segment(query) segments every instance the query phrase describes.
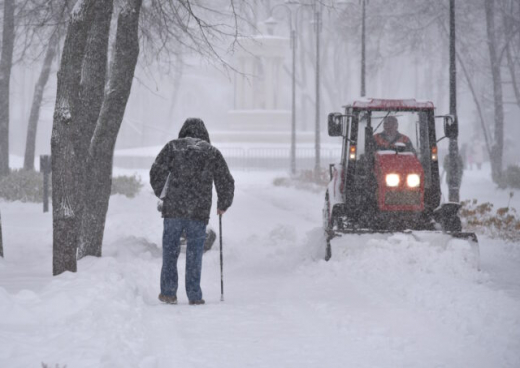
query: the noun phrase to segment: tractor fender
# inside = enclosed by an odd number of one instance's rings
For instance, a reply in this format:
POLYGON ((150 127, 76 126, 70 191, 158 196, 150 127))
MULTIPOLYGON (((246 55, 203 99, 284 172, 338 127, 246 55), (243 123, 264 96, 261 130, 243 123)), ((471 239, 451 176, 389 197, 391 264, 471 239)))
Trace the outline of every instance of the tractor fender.
POLYGON ((343 203, 343 194, 345 186, 343 168, 341 164, 337 163, 337 164, 332 165, 331 175, 331 179, 327 187, 327 191, 329 195, 330 207, 330 212, 332 212, 334 205, 343 203))

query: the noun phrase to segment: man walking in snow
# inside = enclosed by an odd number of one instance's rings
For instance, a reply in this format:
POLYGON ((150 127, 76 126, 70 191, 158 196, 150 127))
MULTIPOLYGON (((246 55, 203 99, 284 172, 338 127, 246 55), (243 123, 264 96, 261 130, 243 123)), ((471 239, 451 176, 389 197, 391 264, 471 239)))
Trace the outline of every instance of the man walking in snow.
POLYGON ((212 203, 212 184, 215 183, 217 195, 217 214, 222 215, 232 204, 234 193, 234 180, 220 151, 211 145, 208 132, 202 120, 197 118, 188 118, 180 130, 178 138, 169 142, 160 152, 150 170, 150 182, 156 196, 163 199, 162 215, 164 219, 163 242, 163 262, 160 282, 161 292, 159 296, 160 301, 171 304, 177 304, 177 293, 178 283, 177 262, 180 252, 180 237, 184 230, 187 240, 185 285, 190 305, 205 304, 200 285, 204 242, 206 237, 206 226, 208 222, 212 203))

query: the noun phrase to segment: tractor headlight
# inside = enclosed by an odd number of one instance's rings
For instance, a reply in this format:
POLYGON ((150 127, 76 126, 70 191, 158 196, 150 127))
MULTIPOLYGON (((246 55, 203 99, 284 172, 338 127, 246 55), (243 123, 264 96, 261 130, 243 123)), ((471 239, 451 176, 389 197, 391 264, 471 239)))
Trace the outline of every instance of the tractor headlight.
POLYGON ((407 183, 408 187, 414 188, 419 186, 420 184, 420 176, 417 174, 410 174, 408 175, 407 176, 407 183))
POLYGON ((389 187, 397 187, 399 184, 400 179, 398 174, 387 174, 385 178, 386 184, 389 187))

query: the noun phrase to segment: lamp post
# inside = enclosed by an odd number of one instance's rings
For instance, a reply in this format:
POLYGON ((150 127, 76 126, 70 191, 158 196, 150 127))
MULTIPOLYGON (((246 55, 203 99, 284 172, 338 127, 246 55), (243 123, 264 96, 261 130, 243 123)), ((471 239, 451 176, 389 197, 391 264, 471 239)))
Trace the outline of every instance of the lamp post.
POLYGON ((295 175, 296 171, 296 33, 295 28, 291 25, 291 36, 292 60, 292 83, 291 122, 291 174, 295 175))
MULTIPOLYGON (((456 38, 455 15, 455 0, 450 0, 449 5, 449 22, 450 26, 449 31, 449 52, 450 56, 449 73, 450 93, 449 91, 450 115, 454 116, 455 122, 454 122, 457 126, 457 97, 456 74, 456 38)), ((460 181, 462 168, 459 161, 458 142, 456 137, 450 139, 449 146, 449 174, 448 178, 449 194, 449 201, 458 203, 460 200, 460 181)))
POLYGON ((278 4, 271 9, 271 13, 278 7, 284 7, 287 11, 289 15, 291 32, 292 58, 292 126, 291 149, 291 172, 295 174, 295 127, 296 123, 295 114, 295 90, 296 86, 295 77, 296 41, 296 34, 294 25, 296 21, 297 12, 304 7, 314 6, 314 20, 316 35, 316 56, 315 87, 316 93, 315 110, 316 114, 315 119, 315 165, 314 169, 315 175, 318 178, 320 170, 320 37, 322 20, 321 17, 321 3, 316 1, 313 5, 304 3, 294 0, 286 0, 284 4, 278 4), (291 7, 297 7, 293 13, 291 7))
POLYGON ((291 33, 292 57, 292 106, 293 110, 292 117, 292 127, 291 156, 291 172, 295 172, 295 97, 296 79, 295 75, 296 43, 296 34, 294 26, 296 22, 297 12, 304 7, 314 6, 314 20, 316 35, 316 61, 315 84, 316 93, 315 110, 316 114, 315 121, 315 165, 314 169, 315 175, 318 178, 320 170, 320 43, 321 21, 321 3, 316 3, 313 5, 304 3, 294 0, 286 0, 284 4, 279 4, 272 8, 271 12, 277 7, 284 7, 288 12, 291 22, 291 33), (293 12, 291 6, 296 9, 293 12))
MULTIPOLYGON (((271 10, 271 15, 275 10, 276 8, 283 7, 287 12, 289 20, 290 34, 290 44, 292 51, 292 67, 291 76, 292 80, 291 103, 291 137, 290 160, 290 170, 293 175, 296 173, 296 35, 295 26, 297 13, 299 9, 298 8, 293 12, 288 5, 292 5, 292 2, 287 2, 287 4, 279 4, 274 6, 271 10)), ((268 24, 273 24, 274 20, 271 16, 265 23, 268 24)))
MULTIPOLYGON (((360 77, 360 93, 361 97, 366 97, 366 5, 368 2, 368 0, 360 0, 361 4, 361 54, 360 77)), ((352 5, 355 3, 345 0, 340 0, 336 1, 337 5, 345 6, 352 5)))
POLYGON ((361 97, 366 97, 366 60, 365 33, 365 29, 366 7, 366 0, 362 0, 362 14, 361 37, 361 97))
POLYGON ((316 79, 316 98, 315 105, 316 103, 315 136, 315 165, 314 169, 315 179, 319 178, 320 172, 320 42, 321 20, 321 4, 315 4, 315 14, 314 12, 315 20, 316 42, 316 71, 315 75, 316 79))

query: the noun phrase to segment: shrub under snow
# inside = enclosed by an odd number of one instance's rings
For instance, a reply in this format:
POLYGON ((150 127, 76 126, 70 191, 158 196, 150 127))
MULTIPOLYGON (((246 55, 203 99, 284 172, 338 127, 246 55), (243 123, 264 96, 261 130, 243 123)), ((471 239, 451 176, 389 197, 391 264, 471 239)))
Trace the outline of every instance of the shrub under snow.
POLYGON ((22 169, 18 170, 12 170, 10 174, 0 179, 0 198, 3 198, 9 201, 34 202, 42 202, 43 198, 43 174, 35 171, 22 169))
MULTIPOLYGON (((512 207, 503 207, 493 211, 493 204, 488 202, 479 204, 477 200, 474 199, 461 202, 462 206, 460 211, 460 215, 465 224, 465 229, 485 234, 494 238, 499 238, 511 241, 520 241, 520 220, 518 217, 516 209, 512 207)), ((511 192, 510 197, 513 197, 513 192, 511 192)))
POLYGON ((143 185, 139 176, 134 175, 132 176, 124 176, 114 177, 112 180, 112 184, 111 195, 117 194, 121 194, 127 196, 125 197, 134 198, 138 194, 143 185))
MULTIPOLYGON (((10 174, 0 179, 0 197, 8 201, 34 202, 41 203, 43 199, 43 174, 35 171, 21 169, 19 170, 12 170, 10 174)), ((112 178, 112 185, 111 194, 121 194, 131 198, 135 197, 143 186, 141 180, 137 175, 131 176, 121 176, 112 178)), ((51 181, 49 178, 49 196, 51 193, 51 181)))

